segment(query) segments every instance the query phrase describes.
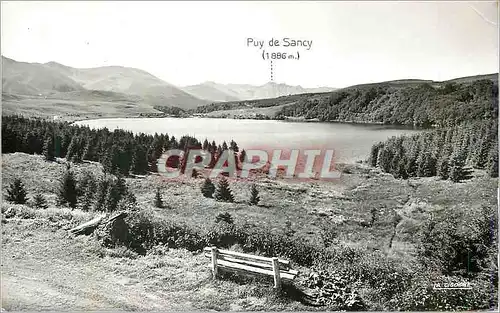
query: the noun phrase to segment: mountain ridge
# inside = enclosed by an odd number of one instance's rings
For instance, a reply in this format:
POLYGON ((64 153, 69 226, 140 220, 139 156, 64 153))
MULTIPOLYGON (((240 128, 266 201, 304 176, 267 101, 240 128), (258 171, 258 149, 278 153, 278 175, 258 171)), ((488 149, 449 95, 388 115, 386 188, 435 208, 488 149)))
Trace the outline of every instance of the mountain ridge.
POLYGON ((262 85, 238 84, 222 84, 211 81, 207 81, 199 84, 182 87, 185 91, 199 98, 217 102, 264 99, 304 93, 319 92, 327 92, 336 90, 336 88, 328 87, 305 88, 299 85, 295 86, 288 85, 283 83, 269 82, 262 85))
MULTIPOLYGON (((2 64, 3 72, 2 83, 3 93, 23 95, 42 96, 53 98, 61 97, 66 99, 71 95, 63 93, 70 92, 81 92, 78 98, 91 97, 96 94, 88 91, 109 91, 108 97, 112 100, 116 95, 118 99, 129 98, 155 105, 179 107, 185 109, 190 109, 213 102, 220 102, 264 99, 296 94, 316 92, 329 92, 337 89, 329 87, 305 88, 299 85, 293 86, 282 83, 269 82, 262 85, 240 84, 222 84, 212 81, 208 81, 195 85, 179 87, 165 81, 142 69, 117 65, 83 68, 78 68, 65 65, 55 61, 43 63, 17 61, 2 55, 2 64)), ((98 99, 102 99, 102 95, 99 95, 98 99)))
POLYGON ((353 88, 361 88, 375 86, 390 86, 398 88, 406 86, 423 84, 438 85, 448 82, 453 83, 465 83, 483 79, 498 81, 498 73, 468 76, 455 78, 443 81, 437 81, 421 79, 403 79, 381 82, 360 84, 342 88, 321 87, 311 88, 305 88, 299 85, 293 86, 282 83, 270 82, 256 86, 248 84, 222 84, 212 81, 208 81, 195 85, 179 87, 162 80, 149 72, 136 68, 115 65, 89 68, 74 68, 54 61, 39 63, 20 62, 2 55, 2 93, 12 95, 42 96, 51 99, 95 100, 102 102, 123 102, 156 106, 173 106, 185 109, 192 109, 214 103, 222 102, 227 103, 245 101, 259 101, 265 103, 272 102, 276 99, 281 102, 284 98, 296 96, 316 98, 321 93, 336 92, 353 88))

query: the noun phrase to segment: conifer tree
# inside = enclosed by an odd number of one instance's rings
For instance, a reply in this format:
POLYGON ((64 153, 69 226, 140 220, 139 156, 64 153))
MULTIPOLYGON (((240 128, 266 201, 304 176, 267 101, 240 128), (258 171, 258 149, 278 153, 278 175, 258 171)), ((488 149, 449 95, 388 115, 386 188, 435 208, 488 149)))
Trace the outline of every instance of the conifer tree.
MULTIPOLYGON (((441 179, 446 180, 449 178, 449 172, 450 170, 449 163, 452 152, 452 148, 450 143, 446 143, 443 148, 438 160, 437 159, 436 166, 436 175, 440 177, 441 179)), ((447 134, 449 133, 448 131, 447 134)))
POLYGON ((77 183, 78 197, 82 197, 86 190, 88 185, 94 180, 94 178, 91 172, 86 171, 83 174, 79 179, 77 183))
POLYGON ((490 177, 494 178, 498 177, 499 173, 499 168, 498 164, 499 158, 498 143, 495 143, 490 150, 490 152, 488 158, 488 172, 490 176, 490 177))
POLYGON ((239 151, 239 148, 237 144, 234 140, 231 140, 230 145, 230 149, 236 153, 240 152, 239 151))
POLYGON ((404 138, 403 137, 399 137, 394 143, 395 144, 391 147, 395 152, 395 153, 391 161, 390 172, 397 178, 403 178, 407 176, 405 167, 406 165, 406 158, 404 157, 405 153, 403 146, 403 142, 404 138))
POLYGON ((94 210, 99 211, 103 211, 107 195, 108 195, 108 190, 110 187, 111 183, 109 179, 105 176, 100 179, 100 180, 97 187, 97 193, 96 191, 94 206, 94 210))
POLYGON ((377 160, 380 148, 383 147, 383 143, 381 142, 378 143, 373 145, 372 145, 369 159, 369 163, 372 167, 376 167, 377 165, 377 160))
POLYGON ((179 145, 175 137, 176 136, 172 136, 170 139, 169 144, 169 149, 178 149, 179 147, 179 145))
POLYGON ((12 183, 11 183, 9 188, 7 191, 7 195, 6 200, 18 204, 25 204, 27 200, 27 193, 23 183, 22 183, 21 179, 17 178, 16 177, 12 183))
POLYGON ((205 139, 203 143, 202 148, 203 150, 207 151, 209 147, 209 143, 207 139, 205 139))
POLYGON ((117 145, 114 145, 112 149, 112 173, 115 174, 119 174, 127 176, 129 175, 129 170, 131 166, 131 153, 126 149, 117 145))
POLYGON ((157 188, 155 195, 155 199, 154 203, 155 207, 159 208, 163 208, 164 207, 163 202, 160 191, 160 188, 157 188))
POLYGON ((388 148, 384 146, 379 149, 379 151, 377 159, 377 166, 383 170, 385 172, 390 172, 391 170, 392 153, 391 152, 388 148))
POLYGON ((69 132, 65 131, 62 132, 61 141, 61 148, 60 153, 61 157, 66 157, 66 156, 68 149, 69 146, 72 139, 71 135, 69 132))
POLYGON ((80 204, 80 209, 84 211, 88 211, 92 209, 94 202, 97 190, 97 183, 92 177, 92 180, 81 190, 82 194, 82 195, 79 202, 80 204))
POLYGON ((78 139, 75 135, 74 137, 72 137, 68 147, 67 150, 65 157, 67 161, 72 161, 74 155, 77 154, 78 147, 77 149, 78 142, 78 139))
POLYGON ((52 136, 48 136, 45 141, 44 144, 43 153, 46 161, 54 161, 55 159, 55 146, 54 141, 52 136))
POLYGON ((147 151, 145 147, 141 145, 134 150, 132 160, 132 164, 131 169, 132 173, 142 175, 147 173, 148 168, 148 164, 147 151))
POLYGON ((437 174, 441 179, 446 180, 449 178, 450 169, 449 166, 449 158, 447 157, 442 157, 439 162, 437 166, 437 174))
POLYGON ((77 194, 78 196, 76 182, 73 172, 68 168, 61 180, 58 195, 58 205, 67 205, 72 208, 75 208, 77 204, 77 194))
POLYGON ((117 157, 116 156, 118 152, 115 146, 113 145, 110 150, 108 148, 104 154, 102 162, 104 172, 109 174, 113 174, 116 172, 117 166, 115 162, 117 157))
POLYGON ((490 153, 492 147, 494 143, 493 135, 492 135, 490 130, 488 130, 485 138, 481 138, 479 141, 479 146, 477 150, 474 152, 476 152, 475 157, 473 161, 474 167, 481 169, 484 168, 489 165, 489 161, 490 153))
POLYGON ((215 144, 215 142, 212 143, 214 144, 210 144, 208 151, 210 154, 210 158, 211 158, 208 166, 209 168, 213 168, 215 165, 217 160, 216 155, 217 151, 217 147, 215 144))
POLYGON ((191 177, 193 178, 197 178, 201 175, 200 174, 197 169, 193 169, 192 172, 191 177))
POLYGON ((259 193, 257 188, 255 184, 252 184, 251 188, 251 192, 250 203, 253 205, 257 205, 260 200, 259 193))
POLYGON ((150 148, 148 151, 148 163, 149 171, 153 172, 157 172, 158 170, 157 164, 158 160, 158 159, 154 150, 150 148))
POLYGON ((458 151, 453 153, 450 159, 449 164, 449 179, 455 182, 461 182, 462 180, 471 179, 471 170, 465 167, 465 156, 463 151, 458 151))
POLYGON ((217 201, 232 202, 234 202, 234 197, 228 183, 227 179, 223 176, 219 181, 214 196, 217 201))
POLYGON ((46 200, 42 194, 41 193, 37 193, 33 198, 33 207, 40 209, 47 209, 48 207, 46 200))
POLYGON ((84 140, 80 138, 78 138, 74 153, 72 156, 71 161, 75 163, 80 163, 83 161, 84 147, 84 140))
POLYGON ((83 150, 82 156, 82 160, 89 160, 93 161, 94 159, 94 151, 92 143, 89 141, 87 141, 87 142, 84 149, 83 150))
POLYGON ((243 149, 242 149, 239 155, 239 159, 240 163, 244 163, 246 158, 246 151, 243 149))
POLYGON ((107 211, 110 212, 116 211, 118 204, 123 197, 127 194, 127 188, 125 180, 123 176, 119 175, 116 180, 112 183, 108 191, 106 198, 106 202, 105 206, 107 211))
POLYGON ((128 193, 122 198, 118 204, 118 210, 128 210, 135 209, 136 207, 137 202, 136 198, 134 194, 130 192, 126 192, 128 193))
POLYGON ((431 177, 435 175, 436 173, 436 162, 434 158, 429 150, 427 150, 422 153, 421 163, 420 161, 417 172, 418 176, 423 177, 431 177))
POLYGON ((415 177, 417 172, 417 168, 416 157, 417 156, 411 155, 406 159, 405 169, 406 175, 409 177, 415 177))
POLYGON ((408 176, 407 167, 408 161, 406 156, 402 156, 399 160, 396 165, 395 172, 394 174, 395 178, 408 179, 409 175, 408 176))
POLYGON ((164 145, 160 137, 156 135, 155 136, 153 142, 150 147, 153 159, 156 160, 160 158, 163 152, 163 145, 164 145))
POLYGON ((204 197, 211 198, 212 198, 215 191, 215 186, 210 179, 211 178, 206 178, 201 188, 201 191, 204 197))

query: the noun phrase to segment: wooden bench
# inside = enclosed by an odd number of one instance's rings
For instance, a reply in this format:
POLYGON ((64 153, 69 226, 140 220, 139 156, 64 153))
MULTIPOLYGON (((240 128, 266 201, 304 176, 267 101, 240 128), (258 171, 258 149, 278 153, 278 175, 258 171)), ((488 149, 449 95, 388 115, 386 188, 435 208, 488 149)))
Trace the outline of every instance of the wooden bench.
POLYGON ((274 288, 281 289, 281 281, 291 281, 298 275, 298 271, 290 269, 290 262, 276 257, 270 258, 241 253, 227 250, 222 250, 215 247, 206 247, 204 250, 204 255, 212 259, 212 263, 211 266, 214 280, 216 278, 219 269, 238 272, 255 274, 257 275, 272 276, 274 279, 274 288))

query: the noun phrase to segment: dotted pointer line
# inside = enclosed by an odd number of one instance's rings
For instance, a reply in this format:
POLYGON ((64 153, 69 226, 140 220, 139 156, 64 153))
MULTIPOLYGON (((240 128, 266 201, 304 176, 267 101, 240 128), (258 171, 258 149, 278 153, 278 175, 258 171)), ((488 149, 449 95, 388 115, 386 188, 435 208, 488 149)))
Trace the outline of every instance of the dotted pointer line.
POLYGON ((275 81, 274 80, 273 69, 273 62, 271 59, 270 64, 270 72, 271 82, 275 81))

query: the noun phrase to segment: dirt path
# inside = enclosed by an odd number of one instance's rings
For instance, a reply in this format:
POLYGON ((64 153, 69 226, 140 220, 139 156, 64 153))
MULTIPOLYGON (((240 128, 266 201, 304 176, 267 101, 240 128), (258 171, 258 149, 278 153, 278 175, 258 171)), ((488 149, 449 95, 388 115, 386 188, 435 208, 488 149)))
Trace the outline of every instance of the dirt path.
POLYGON ((83 297, 65 286, 56 287, 45 282, 36 280, 32 278, 8 274, 2 274, 2 305, 7 311, 14 310, 66 310, 70 308, 76 310, 82 310, 96 308, 103 309, 108 308, 113 309, 112 305, 104 301, 87 297, 83 297))
MULTIPOLYGON (((63 231, 53 231, 40 228, 30 232, 29 220, 11 221, 4 226, 2 260, 2 307, 6 310, 87 310, 197 310, 188 303, 176 301, 174 293, 160 293, 151 288, 151 281, 144 281, 137 278, 141 273, 139 268, 123 271, 120 268, 132 261, 124 258, 100 258, 94 255, 96 247, 92 245, 92 241, 85 237, 73 238, 63 231)), ((150 273, 151 279, 156 278, 150 273)))

